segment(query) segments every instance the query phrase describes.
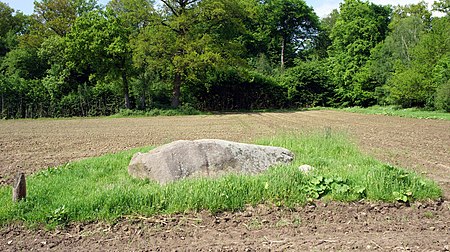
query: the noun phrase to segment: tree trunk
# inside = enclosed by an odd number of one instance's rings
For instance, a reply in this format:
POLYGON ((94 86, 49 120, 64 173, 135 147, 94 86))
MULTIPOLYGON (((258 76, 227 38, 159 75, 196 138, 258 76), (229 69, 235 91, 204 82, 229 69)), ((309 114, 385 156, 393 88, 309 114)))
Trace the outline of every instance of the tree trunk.
POLYGON ((16 202, 26 198, 26 182, 24 173, 18 173, 15 178, 13 186, 13 201, 16 202))
POLYGON ((285 40, 286 39, 282 38, 281 45, 281 71, 283 71, 285 67, 285 61, 284 57, 285 51, 285 40))
POLYGON ((1 117, 0 119, 2 119, 4 116, 5 118, 4 113, 4 95, 2 92, 1 97, 1 109, 0 113, 1 117))
POLYGON ((145 110, 146 108, 146 96, 145 91, 143 91, 140 98, 140 108, 141 110, 145 110))
POLYGON ((141 76, 141 77, 143 84, 141 93, 140 98, 140 108, 141 110, 145 110, 146 108, 146 92, 148 88, 148 84, 147 80, 146 75, 144 72, 141 76))
POLYGON ((20 114, 21 118, 26 118, 25 115, 26 117, 25 112, 25 106, 27 106, 23 103, 25 103, 24 100, 23 95, 21 95, 20 102, 20 114))
POLYGON ((173 85, 172 100, 171 104, 172 108, 178 108, 180 104, 181 85, 181 74, 179 73, 175 73, 174 81, 173 85))
POLYGON ((122 75, 123 89, 125 104, 125 108, 127 109, 131 109, 129 94, 129 88, 128 81, 126 73, 126 70, 122 70, 122 75))
POLYGON ((83 105, 83 98, 82 91, 79 87, 79 100, 81 112, 82 116, 85 116, 83 105))

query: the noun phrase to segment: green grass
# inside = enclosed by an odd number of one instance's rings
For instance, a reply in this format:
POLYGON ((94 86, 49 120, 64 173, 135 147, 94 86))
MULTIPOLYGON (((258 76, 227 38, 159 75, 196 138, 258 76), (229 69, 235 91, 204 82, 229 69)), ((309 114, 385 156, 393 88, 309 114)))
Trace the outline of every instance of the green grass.
POLYGON ((113 115, 109 116, 113 118, 134 117, 140 117, 163 116, 171 116, 192 115, 196 115, 207 114, 206 112, 202 112, 191 107, 187 106, 182 106, 181 108, 175 109, 162 109, 156 108, 148 110, 138 110, 122 109, 117 113, 113 115))
POLYGON ((433 119, 450 120, 450 113, 443 111, 432 111, 416 108, 408 108, 404 109, 393 106, 375 106, 367 108, 355 107, 340 109, 345 111, 358 113, 371 114, 379 114, 383 115, 396 116, 412 118, 427 119, 433 119))
POLYGON ((20 203, 12 203, 10 187, 0 187, 0 225, 18 221, 31 225, 45 224, 50 227, 67 224, 72 221, 88 221, 97 220, 112 221, 124 216, 144 215, 149 216, 154 214, 193 211, 205 209, 215 212, 227 210, 238 210, 249 204, 266 203, 289 207, 301 205, 315 199, 349 201, 364 199, 371 201, 400 201, 409 202, 414 200, 435 199, 441 197, 441 191, 435 183, 410 172, 384 164, 360 153, 356 147, 343 135, 329 131, 310 135, 287 135, 261 140, 257 143, 285 147, 295 152, 296 157, 292 165, 272 168, 266 172, 257 176, 230 175, 217 179, 203 179, 185 180, 162 186, 148 180, 132 179, 127 172, 127 165, 134 152, 150 150, 146 148, 88 159, 49 169, 28 177, 27 182, 28 198, 20 203), (297 167, 302 164, 308 164, 316 167, 313 172, 306 174, 298 171, 297 167))

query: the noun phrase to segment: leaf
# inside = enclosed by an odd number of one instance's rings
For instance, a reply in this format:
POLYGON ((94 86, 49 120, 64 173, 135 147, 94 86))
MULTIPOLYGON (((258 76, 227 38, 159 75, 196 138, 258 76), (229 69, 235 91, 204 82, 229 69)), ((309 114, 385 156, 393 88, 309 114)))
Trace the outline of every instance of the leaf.
POLYGON ((328 178, 324 180, 325 185, 329 185, 333 183, 335 181, 331 178, 328 178))
POLYGON ((311 180, 311 184, 316 185, 317 185, 321 184, 324 179, 324 177, 322 176, 316 176, 318 177, 313 177, 311 180))
POLYGON ((393 195, 395 199, 395 200, 406 203, 410 201, 412 198, 412 192, 408 191, 409 192, 399 192, 395 191, 394 193, 393 191, 393 195))
POLYGON ((313 192, 310 192, 310 197, 316 199, 317 199, 321 196, 320 195, 318 192, 314 191, 311 191, 313 192))
POLYGON ((357 194, 361 194, 361 195, 365 194, 366 188, 361 186, 356 186, 354 189, 354 190, 357 194))
POLYGON ((339 185, 340 184, 335 184, 334 188, 335 192, 339 194, 346 193, 350 190, 350 187, 349 186, 345 184, 339 185))
POLYGON ((333 180, 337 183, 345 183, 345 181, 342 177, 338 177, 333 180))

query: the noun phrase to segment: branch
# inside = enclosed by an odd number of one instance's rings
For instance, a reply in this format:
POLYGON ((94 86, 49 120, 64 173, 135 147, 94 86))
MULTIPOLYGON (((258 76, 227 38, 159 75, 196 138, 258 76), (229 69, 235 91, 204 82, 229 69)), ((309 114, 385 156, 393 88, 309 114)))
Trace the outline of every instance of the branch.
POLYGON ((178 13, 172 5, 171 6, 167 0, 161 0, 161 2, 163 2, 166 6, 167 7, 171 10, 174 15, 178 17, 179 15, 178 13))
POLYGON ((181 34, 181 31, 174 28, 167 24, 163 21, 161 21, 161 23, 162 25, 167 27, 173 31, 179 34, 180 32, 181 34))
POLYGON ((188 3, 185 5, 188 5, 196 2, 199 0, 191 0, 186 2, 188 3))

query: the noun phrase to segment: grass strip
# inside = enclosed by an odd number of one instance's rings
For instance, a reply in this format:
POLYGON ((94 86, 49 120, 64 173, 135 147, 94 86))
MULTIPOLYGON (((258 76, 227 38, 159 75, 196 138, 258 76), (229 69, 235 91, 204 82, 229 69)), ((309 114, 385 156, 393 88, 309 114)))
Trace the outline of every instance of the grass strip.
POLYGON ((450 120, 450 113, 443 111, 431 111, 423 109, 415 108, 400 108, 393 106, 374 106, 366 108, 357 107, 353 107, 338 109, 339 110, 350 112, 368 114, 375 114, 393 116, 405 117, 409 118, 428 119, 450 120))
POLYGON ((112 118, 116 118, 137 117, 142 117, 165 116, 171 116, 202 115, 208 114, 210 113, 203 112, 195 109, 191 107, 186 106, 178 109, 162 109, 156 108, 148 110, 138 110, 122 109, 117 113, 108 117, 112 118))
POLYGON ((89 221, 98 220, 111 221, 127 215, 141 215, 150 216, 156 214, 203 210, 214 212, 228 210, 232 211, 242 209, 245 205, 267 203, 290 207, 301 205, 316 199, 347 201, 354 201, 362 199, 391 202, 398 201, 408 202, 416 200, 435 199, 441 197, 442 192, 435 183, 414 173, 382 163, 361 153, 353 143, 343 134, 328 131, 307 135, 285 135, 259 140, 258 144, 281 146, 291 150, 297 155, 292 165, 275 167, 257 176, 230 175, 217 179, 188 179, 162 186, 148 180, 133 179, 128 175, 127 166, 133 154, 138 151, 149 151, 150 147, 92 158, 45 170, 27 178, 28 196, 26 200, 15 204, 11 200, 11 187, 0 187, 0 225, 19 221, 31 225, 45 224, 50 227, 67 224, 72 221, 89 221), (307 164, 316 168, 308 174, 299 171, 297 166, 307 164))

